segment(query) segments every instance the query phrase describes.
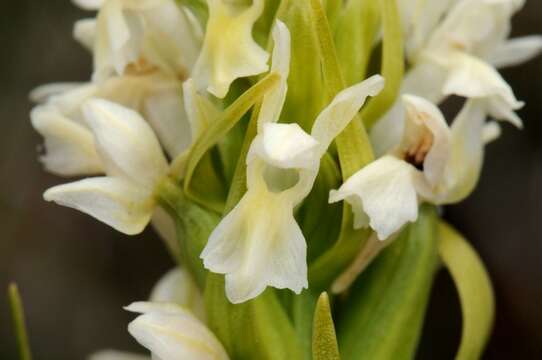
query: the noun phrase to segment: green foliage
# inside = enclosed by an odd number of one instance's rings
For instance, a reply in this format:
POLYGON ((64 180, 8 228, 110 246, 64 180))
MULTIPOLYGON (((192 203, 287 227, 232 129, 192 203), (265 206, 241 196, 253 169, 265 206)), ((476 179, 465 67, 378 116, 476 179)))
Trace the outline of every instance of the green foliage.
POLYGON ((457 360, 473 360, 481 358, 482 353, 490 335, 495 315, 495 305, 493 289, 487 272, 483 263, 471 245, 454 229, 449 225, 441 221, 439 225, 439 238, 438 251, 443 263, 450 273, 458 291, 463 315, 463 327, 460 347, 456 356, 457 360))
POLYGON ((356 281, 347 299, 342 305, 343 310, 338 322, 339 345, 343 359, 363 359, 396 360, 413 358, 418 342, 434 274, 438 264, 437 243, 437 217, 435 209, 429 206, 422 206, 417 222, 404 229, 398 239, 393 242, 356 281))

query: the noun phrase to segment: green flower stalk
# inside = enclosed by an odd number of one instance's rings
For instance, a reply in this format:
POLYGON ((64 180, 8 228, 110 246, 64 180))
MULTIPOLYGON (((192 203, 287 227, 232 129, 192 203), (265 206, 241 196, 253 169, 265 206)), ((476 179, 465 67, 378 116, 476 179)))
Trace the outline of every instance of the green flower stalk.
MULTIPOLYGON (((97 12, 95 18, 80 20, 74 26, 74 37, 93 53, 94 67, 90 82, 42 85, 30 95, 37 104, 31 113, 32 125, 44 138, 46 152, 40 158, 46 170, 64 177, 88 177, 46 190, 43 198, 84 212, 128 235, 136 235, 152 222, 178 266, 160 279, 148 300, 135 302, 124 309, 138 314, 127 329, 154 359, 277 359, 409 359, 415 357, 425 314, 434 277, 442 265, 450 271, 459 292, 463 314, 463 335, 456 359, 480 359, 489 336, 495 311, 491 283, 480 258, 459 233, 440 219, 436 208, 466 199, 476 186, 483 163, 485 146, 500 136, 500 120, 521 128, 521 120, 515 112, 523 106, 496 68, 522 63, 542 51, 542 36, 509 39, 511 16, 523 6, 523 0, 470 0, 448 1, 386 0, 74 0, 80 8, 97 12), (465 98, 463 109, 449 122, 438 106, 451 94, 465 98)), ((151 357, 108 350, 91 355, 93 360, 146 359, 151 357)))

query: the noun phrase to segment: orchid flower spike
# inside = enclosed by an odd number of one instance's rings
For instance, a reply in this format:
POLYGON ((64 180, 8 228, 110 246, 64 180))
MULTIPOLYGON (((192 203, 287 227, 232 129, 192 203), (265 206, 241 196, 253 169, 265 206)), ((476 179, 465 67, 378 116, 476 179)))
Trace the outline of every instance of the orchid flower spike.
POLYGON ((209 16, 202 49, 195 66, 193 75, 198 89, 205 89, 218 98, 226 97, 231 84, 235 79, 259 74, 268 70, 267 62, 270 55, 256 43, 252 36, 252 30, 255 23, 262 13, 265 5, 264 0, 253 0, 249 7, 242 8, 233 2, 224 0, 208 0, 209 16))
POLYGON ((385 240, 401 229, 406 223, 415 221, 418 216, 418 205, 421 200, 441 205, 458 202, 468 195, 473 189, 478 179, 482 164, 484 143, 495 138, 495 123, 486 124, 487 105, 484 101, 469 100, 449 128, 440 110, 428 100, 416 96, 404 95, 403 100, 406 109, 405 130, 400 143, 387 154, 368 165, 349 178, 338 190, 330 191, 330 203, 344 200, 350 204, 354 213, 354 228, 370 227, 377 233, 379 240, 385 240))
POLYGON ((88 214, 122 232, 130 235, 140 233, 150 221, 156 203, 154 195, 156 187, 168 174, 169 166, 154 132, 141 116, 134 111, 102 99, 92 99, 83 104, 83 112, 89 127, 92 131, 97 152, 105 169, 107 176, 90 178, 51 188, 44 193, 45 200, 57 202, 62 205, 74 208, 88 214))
POLYGON ((195 63, 200 50, 199 28, 196 21, 192 19, 193 15, 183 8, 178 6, 174 0, 73 0, 75 4, 86 10, 99 10, 97 19, 83 19, 76 23, 74 30, 74 36, 85 46, 93 49, 94 57, 94 72, 93 79, 100 82, 115 74, 121 75, 127 72, 144 72, 157 68, 181 79, 185 79, 195 63))
POLYGON ((145 302, 137 302, 127 306, 126 310, 142 314, 129 324, 128 331, 141 345, 151 351, 153 358, 164 360, 190 359, 195 360, 225 360, 229 358, 224 348, 215 336, 204 324, 188 311, 179 306, 172 304, 145 302))
POLYGON ((294 209, 309 194, 318 173, 321 158, 334 138, 342 131, 359 110, 367 97, 376 95, 383 86, 383 78, 376 76, 341 92, 317 118, 310 135, 304 132, 298 124, 277 124, 286 96, 290 54, 290 35, 286 26, 278 20, 272 32, 275 44, 271 71, 281 75, 281 84, 264 97, 258 120, 258 133, 251 145, 247 158, 247 192, 236 206, 215 229, 201 255, 206 268, 213 272, 225 274, 227 298, 233 303, 240 303, 258 296, 268 286, 279 288, 288 288, 297 293, 307 286, 306 242, 300 228, 294 217, 294 209))

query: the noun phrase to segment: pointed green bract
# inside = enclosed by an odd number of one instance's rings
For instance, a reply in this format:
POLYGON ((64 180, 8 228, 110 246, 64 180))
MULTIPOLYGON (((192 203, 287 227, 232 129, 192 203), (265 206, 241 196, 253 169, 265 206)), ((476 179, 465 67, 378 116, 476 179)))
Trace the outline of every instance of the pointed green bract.
POLYGON ((312 348, 313 356, 313 360, 340 360, 340 358, 336 335, 331 310, 329 299, 327 293, 322 293, 318 300, 314 316, 313 329, 313 343, 312 348))
POLYGON ((300 294, 293 297, 292 302, 293 302, 292 306, 293 320, 296 333, 299 339, 300 346, 302 347, 304 358, 306 360, 312 360, 312 345, 313 323, 314 316, 317 300, 318 302, 318 295, 311 291, 311 289, 306 289, 300 294))
POLYGON ((364 123, 369 129, 389 110, 396 100, 399 94, 403 78, 404 70, 404 54, 402 36, 401 20, 399 14, 396 0, 379 0, 380 6, 380 11, 382 18, 383 36, 381 74, 386 80, 385 86, 381 93, 371 100, 361 114, 364 123))
POLYGON ((223 138, 239 121, 246 112, 255 104, 262 99, 265 94, 277 84, 279 76, 275 74, 269 74, 248 90, 242 95, 231 105, 214 121, 208 126, 197 140, 190 152, 187 162, 186 171, 186 175, 184 179, 184 191, 187 196, 200 204, 218 212, 222 212, 225 203, 215 197, 203 200, 192 191, 191 183, 197 167, 200 162, 207 152, 223 138))
POLYGON ((441 221, 439 225, 439 243, 438 248, 439 254, 445 266, 449 271, 458 291, 463 315, 463 327, 460 347, 456 356, 457 360, 472 360, 481 358, 482 353, 489 337, 494 320, 495 310, 494 292, 487 272, 480 258, 470 244, 454 229, 449 225, 441 221))
POLYGON ((25 322, 25 318, 23 306, 20 294, 17 285, 13 283, 11 283, 8 288, 8 294, 12 317, 14 331, 16 336, 20 360, 31 360, 32 358, 25 322))
POLYGON ((338 335, 342 358, 355 360, 366 359, 392 360, 413 359, 418 342, 438 260, 437 247, 437 211, 431 206, 422 206, 417 222, 406 227, 401 234, 374 262, 360 277, 351 289, 349 298, 343 305, 345 310, 338 320, 338 335))
POLYGON ((380 30, 380 15, 379 0, 351 0, 345 5, 344 9, 340 12, 335 31, 335 36, 337 47, 337 52, 342 70, 343 68, 346 85, 350 86, 365 79, 368 65, 376 38, 380 30))

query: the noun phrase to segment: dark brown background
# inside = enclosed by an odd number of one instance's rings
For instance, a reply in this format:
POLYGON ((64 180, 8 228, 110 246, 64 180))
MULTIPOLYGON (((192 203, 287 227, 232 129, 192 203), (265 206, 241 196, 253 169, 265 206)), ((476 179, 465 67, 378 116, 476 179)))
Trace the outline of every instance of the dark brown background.
MULTIPOLYGON (((82 214, 43 202, 41 196, 43 189, 63 181, 42 171, 36 159, 36 149, 41 140, 29 124, 28 113, 31 107, 27 99, 28 92, 37 85, 50 82, 84 80, 88 78, 91 66, 90 56, 71 39, 72 22, 87 15, 71 6, 67 0, 19 0, 3 3, 0 9, 0 241, 0 291, 11 281, 19 282, 26 306, 31 341, 36 359, 70 360, 83 358, 90 352, 106 347, 129 350, 139 348, 126 332, 126 325, 133 316, 121 310, 121 306, 147 297, 151 285, 173 264, 151 229, 134 238, 124 236, 82 214)), ((521 67, 503 71, 519 98, 527 102, 527 107, 520 112, 525 122, 525 130, 521 132, 505 125, 503 137, 489 147, 483 176, 478 190, 463 204, 446 208, 446 217, 470 239, 488 265, 497 293, 498 315, 494 334, 486 354, 487 359, 541 359, 542 353, 542 58, 521 67)), ((447 274, 440 274, 435 284, 419 359, 451 359, 458 342, 461 323, 456 295, 447 274)), ((542 33, 542 2, 529 0, 525 10, 515 18, 515 34, 542 33)), ((0 292, 0 359, 15 359, 15 347, 6 300, 0 292)))

